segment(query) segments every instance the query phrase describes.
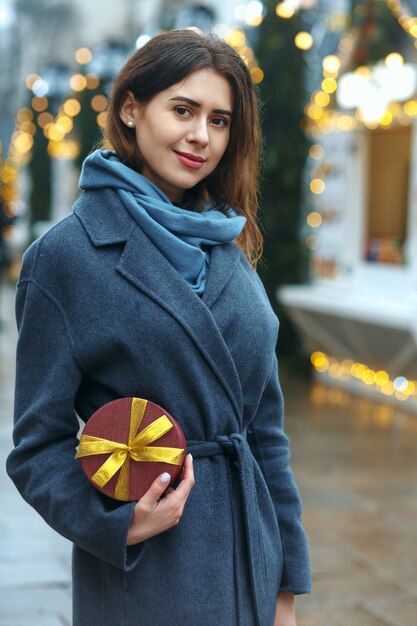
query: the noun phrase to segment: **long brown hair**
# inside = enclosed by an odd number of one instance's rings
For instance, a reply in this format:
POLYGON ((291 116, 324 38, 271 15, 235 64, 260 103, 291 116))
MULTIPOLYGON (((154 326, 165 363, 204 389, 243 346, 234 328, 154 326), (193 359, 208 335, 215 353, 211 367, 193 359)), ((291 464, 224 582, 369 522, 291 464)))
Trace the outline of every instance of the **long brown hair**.
POLYGON ((228 145, 220 163, 210 175, 185 194, 182 206, 200 211, 206 200, 211 200, 221 209, 230 206, 246 217, 247 222, 238 240, 239 245, 254 266, 262 254, 263 238, 256 222, 258 206, 258 185, 261 137, 257 100, 250 73, 238 53, 225 42, 213 36, 205 36, 190 30, 179 30, 157 35, 130 57, 115 79, 108 107, 107 121, 104 131, 104 140, 113 147, 122 161, 133 169, 141 172, 142 164, 134 133, 121 121, 119 113, 126 92, 131 90, 138 102, 146 103, 156 94, 184 80, 191 73, 202 68, 211 68, 224 76, 231 86, 234 99, 233 117, 228 145))

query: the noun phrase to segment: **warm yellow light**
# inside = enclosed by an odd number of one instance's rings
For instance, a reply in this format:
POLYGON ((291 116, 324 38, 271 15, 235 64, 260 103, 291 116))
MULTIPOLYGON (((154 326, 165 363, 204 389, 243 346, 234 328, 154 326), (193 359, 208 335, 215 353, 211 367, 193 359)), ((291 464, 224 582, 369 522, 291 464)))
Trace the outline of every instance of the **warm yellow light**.
POLYGON ((249 17, 246 18, 246 22, 249 26, 253 27, 257 27, 261 25, 262 23, 264 18, 262 14, 258 14, 260 15, 256 15, 249 17))
POLYGON ((370 68, 366 66, 359 66, 355 71, 356 74, 366 77, 369 77, 371 72, 370 68))
POLYGON ((404 59, 402 55, 398 53, 389 53, 385 58, 385 65, 390 68, 394 68, 401 67, 404 63, 404 59))
POLYGON ((361 377, 361 380, 367 385, 372 385, 375 381, 375 373, 373 370, 369 369, 365 369, 361 377))
POLYGON ((85 89, 87 85, 87 80, 85 76, 81 74, 74 74, 70 79, 70 85, 73 90, 79 92, 85 89))
POLYGON ((250 69, 252 80, 254 84, 258 84, 262 81, 264 77, 264 73, 261 68, 257 67, 254 67, 250 69))
POLYGON ((351 359, 344 359, 341 364, 342 369, 345 374, 349 374, 351 373, 351 369, 354 364, 353 360, 351 359))
POLYGON ((323 109, 317 105, 315 104, 310 104, 306 109, 306 113, 312 120, 316 121, 320 120, 323 116, 323 109))
POLYGON ((380 124, 385 127, 391 125, 393 120, 393 116, 391 112, 389 110, 385 110, 379 121, 380 124))
POLYGON ((75 53, 75 58, 77 62, 77 63, 82 64, 84 65, 89 63, 92 59, 92 54, 91 50, 85 47, 83 47, 78 49, 75 53))
POLYGON ((50 140, 48 144, 48 153, 51 157, 61 159, 74 159, 78 156, 80 151, 80 147, 78 143, 74 141, 70 140, 60 141, 54 141, 50 140))
POLYGON ((17 112, 16 117, 16 121, 20 123, 31 121, 33 118, 33 114, 31 110, 27 108, 22 108, 17 112))
POLYGON ((329 376, 333 378, 340 378, 340 374, 341 374, 339 365, 336 363, 331 363, 329 367, 328 372, 329 376))
POLYGON ((104 111, 97 115, 97 123, 100 128, 104 128, 106 123, 107 113, 104 111))
POLYGON ((389 380, 389 376, 387 372, 382 370, 380 370, 375 373, 375 383, 379 386, 383 386, 389 380))
POLYGON ((310 49, 313 45, 314 44, 314 40, 311 34, 306 31, 302 31, 298 33, 297 33, 294 39, 294 42, 297 48, 298 48, 305 51, 310 49))
POLYGON ((324 58, 322 62, 323 70, 323 71, 330 74, 337 74, 339 72, 341 64, 340 59, 335 55, 329 55, 325 57, 324 58))
POLYGON ((309 154, 312 159, 317 160, 321 160, 323 157, 325 153, 323 146, 319 144, 313 144, 309 149, 309 154))
POLYGON ((338 117, 337 122, 337 126, 340 130, 344 131, 348 131, 353 129, 355 125, 355 120, 351 117, 347 115, 342 115, 338 117))
POLYGON ((313 228, 318 228, 322 223, 323 219, 320 213, 313 211, 307 216, 307 220, 306 220, 309 226, 313 228))
POLYGON ((241 30, 237 29, 232 29, 226 34, 225 39, 229 45, 230 45, 235 48, 239 48, 243 46, 245 43, 245 36, 243 32, 241 30))
POLYGON ((313 193, 318 195, 322 193, 324 193, 323 192, 325 188, 325 184, 323 180, 319 178, 314 178, 310 183, 310 189, 313 193))
MULTIPOLYGON (((11 187, 7 187, 2 190, 2 198, 7 204, 16 200, 18 196, 16 191, 15 188, 11 187)), ((21 163, 22 159, 22 155, 19 154, 19 160, 21 163)))
POLYGON ((354 363, 352 366, 351 370, 351 374, 355 377, 357 378, 361 378, 363 374, 366 370, 367 369, 365 365, 361 363, 354 363))
POLYGON ((69 133, 72 130, 73 126, 73 121, 71 117, 67 115, 63 114, 60 114, 57 118, 56 122, 59 127, 63 130, 65 134, 69 133))
POLYGON ((91 90, 95 89, 99 86, 100 82, 100 79, 98 75, 91 73, 87 74, 86 75, 87 85, 87 89, 91 90))
POLYGON ((416 117, 417 115, 417 101, 415 100, 409 100, 403 106, 405 113, 411 117, 416 117))
POLYGON ((312 364, 315 365, 317 359, 321 359, 326 358, 326 356, 323 352, 319 351, 313 352, 310 358, 312 364))
POLYGON ((411 395, 416 394, 417 386, 416 388, 416 383, 417 381, 413 381, 409 380, 408 383, 407 390, 406 390, 409 395, 411 395))
POLYGON ((40 77, 38 74, 32 73, 27 76, 25 80, 26 87, 30 90, 32 90, 33 86, 34 85, 36 81, 40 79, 40 77))
POLYGON ((319 106, 322 107, 326 107, 330 102, 330 97, 328 93, 321 91, 320 91, 315 94, 314 99, 315 103, 319 106))
POLYGON ((366 120, 365 118, 364 123, 367 128, 372 130, 377 128, 378 126, 378 122, 376 121, 366 120))
POLYGON ((416 38, 417 38, 417 25, 413 25, 409 30, 410 35, 411 35, 416 38))
POLYGON ((36 128, 34 124, 30 121, 26 121, 22 123, 20 127, 20 130, 29 134, 33 136, 36 132, 36 128))
POLYGON ((33 97, 31 102, 32 106, 33 109, 37 112, 41 112, 45 110, 48 106, 48 101, 46 97, 42 96, 37 96, 33 97))
POLYGON ((68 115, 72 117, 76 116, 80 111, 81 110, 81 106, 78 100, 74 99, 75 98, 70 98, 64 102, 63 107, 62 107, 64 112, 68 115))
POLYGON ((329 94, 330 94, 334 93, 337 89, 337 82, 334 78, 326 77, 322 82, 322 87, 323 91, 329 94))
POLYGON ((94 111, 99 112, 100 112, 105 110, 107 105, 107 98, 103 95, 99 94, 94 96, 91 101, 91 107, 94 111))
POLYGON ((37 121, 38 124, 41 128, 45 128, 46 125, 52 123, 54 118, 53 117, 51 113, 47 112, 43 112, 38 116, 37 121))
POLYGON ((16 181, 17 175, 16 169, 10 166, 5 166, 2 168, 0 168, 0 181, 6 184, 6 185, 10 185, 16 181))
POLYGON ((310 358, 312 363, 316 370, 323 372, 328 370, 330 364, 328 359, 326 355, 323 353, 319 351, 317 351, 312 354, 310 358))
POLYGON ((381 389, 382 393, 389 396, 389 395, 393 395, 395 391, 394 385, 393 385, 392 381, 389 380, 381 386, 381 389))
POLYGON ((46 136, 51 140, 57 142, 61 141, 64 137, 65 133, 62 128, 60 128, 57 123, 56 125, 54 123, 49 126, 46 127, 44 133, 46 130, 46 136))
POLYGON ((283 1, 277 4, 275 8, 276 15, 281 18, 285 19, 289 19, 294 16, 295 12, 295 10, 293 6, 288 2, 283 1))
POLYGON ((33 143, 33 137, 26 133, 20 133, 16 138, 13 143, 16 150, 20 153, 26 153, 32 149, 33 143))

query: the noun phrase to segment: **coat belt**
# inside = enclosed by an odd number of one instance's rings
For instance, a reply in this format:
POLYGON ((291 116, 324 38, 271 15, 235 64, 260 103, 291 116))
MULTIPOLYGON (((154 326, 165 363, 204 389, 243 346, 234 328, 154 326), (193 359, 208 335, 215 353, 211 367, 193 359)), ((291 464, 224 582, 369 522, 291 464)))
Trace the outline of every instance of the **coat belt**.
MULTIPOLYGON (((230 461, 230 467, 238 478, 245 526, 249 568, 256 622, 256 626, 266 626, 268 622, 268 594, 266 586, 266 575, 264 557, 257 504, 256 486, 254 476, 254 458, 245 436, 239 433, 234 433, 229 435, 223 435, 216 437, 215 441, 187 441, 187 450, 196 458, 212 457, 218 455, 226 455, 230 461)), ((240 512, 233 510, 234 519, 239 519, 240 512)), ((230 493, 232 493, 231 475, 229 471, 229 483, 230 493)), ((233 504, 235 499, 231 498, 233 504)))

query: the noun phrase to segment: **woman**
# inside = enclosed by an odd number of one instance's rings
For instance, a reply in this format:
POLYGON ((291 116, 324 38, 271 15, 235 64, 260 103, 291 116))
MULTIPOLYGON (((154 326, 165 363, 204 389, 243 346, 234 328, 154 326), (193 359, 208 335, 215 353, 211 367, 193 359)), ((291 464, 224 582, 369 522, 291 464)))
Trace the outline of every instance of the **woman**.
POLYGON ((261 238, 255 222, 259 135, 256 102, 249 72, 237 53, 223 42, 187 30, 158 35, 130 58, 115 81, 107 118, 106 139, 116 151, 96 151, 85 160, 79 186, 84 190, 71 214, 30 247, 25 256, 16 296, 19 336, 17 365, 15 447, 8 460, 8 471, 25 499, 60 533, 73 542, 74 623, 78 626, 103 626, 118 623, 128 626, 205 625, 294 626, 294 594, 310 592, 310 574, 307 544, 301 524, 300 499, 288 465, 288 442, 282 427, 282 405, 275 354, 278 324, 252 265, 259 256, 261 238), (89 484, 75 455, 78 426, 75 411, 85 422, 96 409, 112 400, 132 396, 147 398, 168 410, 181 424, 194 460, 188 455, 180 484, 163 496, 169 476, 161 475, 139 502, 121 503, 102 495, 89 484))

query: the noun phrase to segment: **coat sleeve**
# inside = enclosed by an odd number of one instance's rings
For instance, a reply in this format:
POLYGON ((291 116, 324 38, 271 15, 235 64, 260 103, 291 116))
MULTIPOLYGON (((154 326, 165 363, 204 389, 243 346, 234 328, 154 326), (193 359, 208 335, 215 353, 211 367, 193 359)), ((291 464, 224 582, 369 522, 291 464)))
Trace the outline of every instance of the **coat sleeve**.
POLYGON ((59 533, 93 555, 117 567, 127 570, 134 566, 141 554, 142 544, 126 548, 127 534, 135 503, 120 503, 104 496, 88 483, 79 462, 74 457, 79 426, 74 407, 75 398, 82 376, 82 371, 74 355, 70 332, 60 306, 48 292, 29 278, 30 268, 27 261, 23 268, 17 291, 16 310, 19 333, 16 366, 14 449, 7 459, 7 471, 25 500, 59 533))
POLYGON ((311 592, 311 572, 309 552, 306 536, 302 524, 302 509, 300 496, 289 465, 290 456, 288 439, 283 430, 283 400, 278 378, 278 365, 275 357, 273 370, 264 390, 257 412, 248 429, 248 442, 266 480, 277 515, 283 548, 284 562, 280 591, 298 594, 311 592))

